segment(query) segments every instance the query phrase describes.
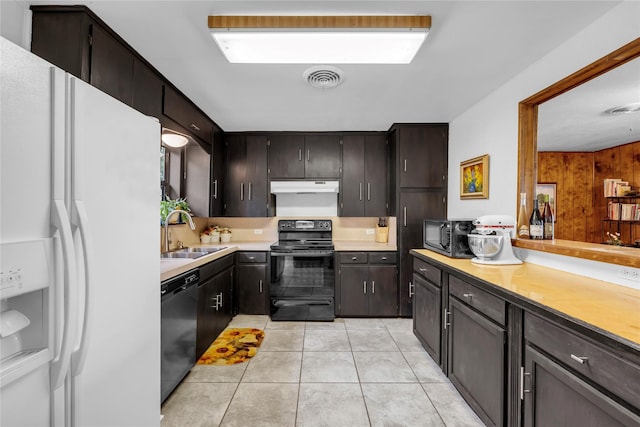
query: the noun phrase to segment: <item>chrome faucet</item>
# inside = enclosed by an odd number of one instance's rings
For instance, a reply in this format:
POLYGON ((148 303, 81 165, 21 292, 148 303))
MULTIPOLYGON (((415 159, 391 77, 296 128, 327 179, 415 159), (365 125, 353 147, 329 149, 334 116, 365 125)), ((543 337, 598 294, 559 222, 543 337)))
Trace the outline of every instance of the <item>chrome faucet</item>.
POLYGON ((183 210, 177 209, 170 212, 167 216, 165 220, 164 231, 165 236, 164 241, 164 251, 167 252, 169 251, 169 239, 168 228, 169 220, 172 215, 176 213, 183 214, 187 217, 189 225, 192 231, 196 229, 195 225, 189 213, 183 210))

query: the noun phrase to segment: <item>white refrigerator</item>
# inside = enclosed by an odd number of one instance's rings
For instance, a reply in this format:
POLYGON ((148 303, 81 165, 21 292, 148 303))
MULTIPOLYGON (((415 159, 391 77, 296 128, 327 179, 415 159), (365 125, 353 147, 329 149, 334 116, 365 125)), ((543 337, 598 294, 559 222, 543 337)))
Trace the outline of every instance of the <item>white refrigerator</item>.
POLYGON ((158 426, 160 422, 160 365, 159 166, 160 126, 157 120, 144 115, 2 38, 0 58, 0 250, 0 425, 4 427, 23 426, 158 426))

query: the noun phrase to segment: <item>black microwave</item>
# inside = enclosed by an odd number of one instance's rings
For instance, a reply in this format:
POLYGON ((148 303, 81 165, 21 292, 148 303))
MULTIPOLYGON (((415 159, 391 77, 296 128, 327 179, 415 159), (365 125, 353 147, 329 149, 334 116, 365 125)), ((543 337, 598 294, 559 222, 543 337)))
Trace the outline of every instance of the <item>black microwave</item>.
POLYGON ((469 249, 468 235, 474 228, 473 219, 425 219, 423 222, 423 247, 453 258, 473 258, 475 254, 469 249))

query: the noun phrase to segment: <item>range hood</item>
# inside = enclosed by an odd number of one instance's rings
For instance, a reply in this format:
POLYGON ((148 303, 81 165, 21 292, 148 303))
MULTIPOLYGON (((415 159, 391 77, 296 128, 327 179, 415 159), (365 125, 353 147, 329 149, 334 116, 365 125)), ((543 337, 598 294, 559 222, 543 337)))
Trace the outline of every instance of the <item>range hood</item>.
POLYGON ((281 194, 304 194, 327 193, 339 193, 339 181, 271 181, 271 193, 276 195, 281 194))

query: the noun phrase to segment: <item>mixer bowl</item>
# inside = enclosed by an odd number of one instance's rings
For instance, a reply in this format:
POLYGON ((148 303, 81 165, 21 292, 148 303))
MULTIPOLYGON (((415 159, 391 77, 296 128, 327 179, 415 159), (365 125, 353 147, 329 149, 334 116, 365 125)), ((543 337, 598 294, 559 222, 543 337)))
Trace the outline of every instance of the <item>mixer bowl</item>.
POLYGON ((502 247, 503 236, 499 235, 492 235, 470 234, 468 236, 468 240, 471 251, 480 259, 490 259, 498 254, 502 247))

